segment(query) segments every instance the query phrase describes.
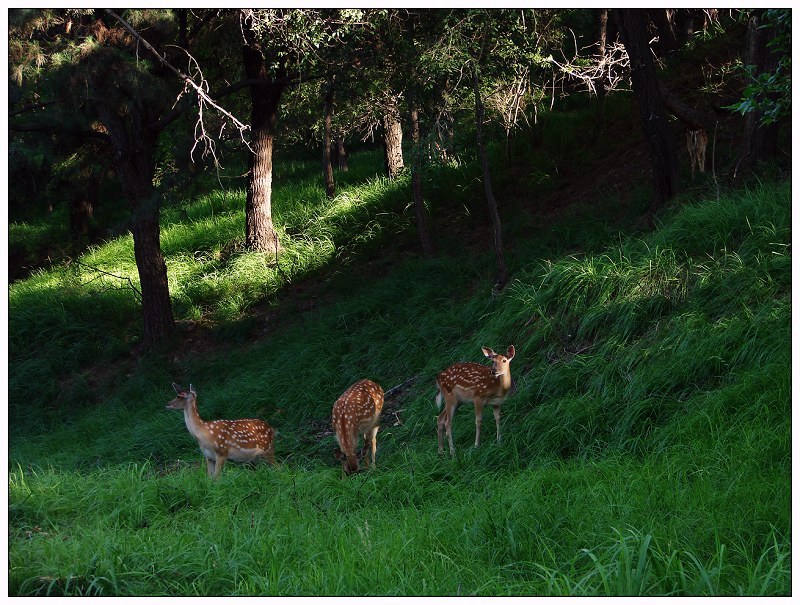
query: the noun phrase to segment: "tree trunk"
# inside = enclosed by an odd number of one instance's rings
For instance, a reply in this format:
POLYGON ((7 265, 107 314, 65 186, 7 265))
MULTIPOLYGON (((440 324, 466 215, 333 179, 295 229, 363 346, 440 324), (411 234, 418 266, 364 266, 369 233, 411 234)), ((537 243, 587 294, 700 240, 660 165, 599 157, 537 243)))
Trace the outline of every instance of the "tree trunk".
POLYGON ((413 95, 409 95, 409 99, 412 135, 414 146, 412 157, 412 189, 415 214, 422 252, 423 256, 430 257, 434 256, 434 249, 428 226, 428 219, 423 197, 422 184, 422 162, 420 144, 421 140, 418 109, 413 95))
POLYGON ((264 84, 250 86, 251 100, 251 133, 246 211, 246 222, 245 245, 250 250, 275 254, 279 248, 278 236, 273 224, 271 209, 272 175, 272 161, 275 129, 281 96, 286 85, 269 77, 263 56, 258 48, 245 44, 243 50, 245 73, 248 78, 264 80, 264 84))
POLYGON ((383 120, 384 152, 385 164, 388 176, 392 179, 396 178, 401 172, 404 166, 402 147, 402 129, 399 114, 399 110, 393 100, 390 106, 384 115, 383 120))
MULTIPOLYGON (((595 38, 598 47, 596 55, 599 61, 603 61, 606 50, 608 25, 608 9, 600 8, 602 9, 595 9, 595 38)), ((601 102, 601 109, 606 95, 605 87, 605 76, 603 71, 595 86, 598 98, 601 102)))
POLYGON ((337 145, 336 149, 337 149, 338 170, 345 172, 349 171, 349 165, 348 161, 349 155, 346 149, 343 134, 339 134, 336 140, 337 145))
POLYGON ((656 73, 647 40, 645 14, 645 9, 615 9, 615 13, 623 40, 630 59, 633 89, 637 98, 652 165, 654 182, 654 193, 651 212, 661 207, 677 193, 677 155, 666 118, 666 113, 656 73))
POLYGON ((718 120, 716 116, 712 113, 703 111, 690 105, 678 97, 663 84, 659 81, 659 89, 665 106, 674 116, 688 127, 692 129, 705 129, 710 131, 718 120))
POLYGON ((88 198, 88 191, 85 193, 79 191, 77 197, 73 197, 70 201, 70 214, 69 219, 71 239, 74 245, 81 246, 85 244, 88 240, 90 219, 93 213, 93 208, 88 198))
POLYGON ((493 231, 497 271, 496 288, 501 289, 508 281, 508 275, 505 263, 502 241, 502 229, 497 204, 493 194, 487 153, 484 145, 482 131, 485 109, 481 98, 478 66, 475 65, 473 74, 474 80, 474 86, 476 121, 476 135, 480 162, 482 171, 485 193, 489 208, 493 231))
POLYGON ((161 342, 172 333, 174 326, 168 287, 167 270, 160 243, 159 208, 152 191, 151 199, 140 204, 133 225, 134 252, 139 274, 142 300, 144 327, 144 346, 148 349, 161 342))
MULTIPOLYGON (((658 33, 658 40, 655 44, 659 47, 661 51, 660 55, 663 56, 676 50, 677 46, 677 41, 673 24, 673 13, 672 9, 655 8, 647 11, 648 15, 657 29, 658 33)), ((643 26, 647 26, 646 20, 643 26)))
POLYGON ((155 140, 140 133, 133 135, 136 141, 131 143, 120 153, 118 133, 110 133, 117 149, 117 172, 124 192, 131 205, 134 254, 140 280, 143 320, 143 345, 148 350, 173 334, 174 322, 170 300, 166 265, 160 245, 159 199, 153 187, 155 140))
MULTIPOLYGON (((762 112, 752 111, 745 114, 745 125, 740 165, 750 166, 759 161, 768 160, 778 154, 778 125, 774 123, 765 126, 761 124, 762 112)), ((751 17, 748 23, 746 42, 745 65, 755 65, 755 76, 766 72, 775 71, 777 67, 777 57, 771 52, 767 45, 776 35, 775 27, 761 28, 763 14, 763 10, 757 10, 751 17)))
MULTIPOLYGON (((162 342, 172 334, 174 327, 165 260, 160 245, 160 231, 159 218, 160 200, 154 189, 155 156, 159 132, 144 126, 153 122, 153 118, 142 111, 124 111, 110 104, 101 102, 96 105, 99 118, 106 128, 113 147, 117 176, 123 191, 130 204, 134 252, 141 287, 143 327, 143 347, 148 350, 162 342)), ((97 72, 94 77, 90 77, 90 85, 96 95, 102 97, 109 84, 101 72, 97 72)))
POLYGON ((324 99, 324 126, 323 149, 323 167, 324 173, 326 194, 329 199, 335 198, 335 186, 332 159, 332 121, 334 106, 334 82, 333 79, 330 83, 324 99))

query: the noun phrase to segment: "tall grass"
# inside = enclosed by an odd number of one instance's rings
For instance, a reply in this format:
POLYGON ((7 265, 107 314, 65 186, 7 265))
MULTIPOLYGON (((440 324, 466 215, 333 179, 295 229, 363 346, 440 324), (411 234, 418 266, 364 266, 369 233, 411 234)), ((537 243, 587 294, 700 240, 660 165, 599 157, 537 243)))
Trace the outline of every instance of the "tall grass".
MULTIPOLYGON (((81 260, 117 277, 77 268, 39 273, 11 287, 10 372, 9 589, 10 594, 126 595, 776 595, 791 590, 790 192, 788 184, 768 185, 710 200, 697 199, 663 215, 655 232, 576 251, 592 224, 571 230, 569 213, 542 244, 516 247, 509 254, 515 278, 502 294, 492 293, 492 259, 482 250, 449 248, 434 259, 407 257, 395 248, 390 267, 368 259, 414 239, 405 198, 408 182, 368 178, 355 155, 352 179, 331 201, 299 164, 277 179, 275 212, 284 247, 276 260, 241 250, 243 191, 209 193, 184 208, 188 220, 165 210, 163 237, 176 313, 184 320, 226 326, 208 348, 129 360, 127 353, 136 333, 135 275, 129 237, 91 250, 81 260), (517 388, 503 406, 503 442, 471 447, 474 429, 471 411, 462 408, 454 420, 455 458, 436 456, 434 376, 452 361, 481 359, 480 345, 502 348, 513 343, 518 352, 511 368, 517 388), (178 414, 164 410, 172 381, 194 383, 204 418, 262 416, 278 428, 278 468, 229 465, 216 484, 204 476, 196 446, 178 414), (388 388, 412 379, 399 396, 389 399, 378 440, 378 470, 341 480, 328 422, 332 403, 349 384, 367 376, 388 388), (305 303, 289 314, 279 298, 291 283, 302 288, 295 299, 305 303), (250 337, 229 343, 238 326, 249 326, 250 337)), ((589 239, 607 238, 609 227, 600 223, 589 239)), ((468 188, 460 190, 451 210, 470 197, 468 188)))

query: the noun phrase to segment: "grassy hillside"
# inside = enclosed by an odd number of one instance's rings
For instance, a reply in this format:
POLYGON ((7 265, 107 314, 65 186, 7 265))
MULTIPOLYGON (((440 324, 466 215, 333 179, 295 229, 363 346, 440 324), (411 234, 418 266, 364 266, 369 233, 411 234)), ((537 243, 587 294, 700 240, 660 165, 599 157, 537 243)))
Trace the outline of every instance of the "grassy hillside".
MULTIPOLYGON (((139 330, 131 237, 98 246, 68 267, 40 272, 10 287, 9 594, 414 595, 676 595, 789 594, 791 589, 790 185, 779 181, 711 197, 684 198, 660 216, 654 232, 635 232, 636 197, 621 207, 611 190, 567 208, 547 209, 518 196, 505 205, 512 283, 499 294, 492 291, 493 260, 480 230, 485 212, 473 162, 465 161, 427 175, 439 254, 429 261, 417 257, 407 182, 378 178, 378 154, 355 154, 335 200, 327 201, 314 164, 284 163, 276 179, 274 210, 285 248, 276 260, 241 250, 244 192, 211 191, 193 203, 164 211, 162 236, 179 333, 169 348, 151 355, 130 354, 139 330), (485 413, 482 447, 473 449, 474 421, 468 405, 454 420, 455 459, 437 456, 433 377, 455 360, 482 361, 481 345, 502 349, 513 343, 518 351, 511 368, 517 388, 503 406, 503 442, 494 444, 492 415, 485 413), (217 483, 208 481, 180 413, 165 410, 172 381, 195 384, 203 418, 262 416, 278 429, 278 468, 228 465, 217 483), (343 480, 333 453, 330 406, 349 384, 366 376, 388 388, 410 381, 387 403, 378 442, 378 469, 343 480)), ((553 192, 544 159, 531 170, 530 195, 553 192)), ((515 178, 498 176, 499 187, 513 192, 515 178)))

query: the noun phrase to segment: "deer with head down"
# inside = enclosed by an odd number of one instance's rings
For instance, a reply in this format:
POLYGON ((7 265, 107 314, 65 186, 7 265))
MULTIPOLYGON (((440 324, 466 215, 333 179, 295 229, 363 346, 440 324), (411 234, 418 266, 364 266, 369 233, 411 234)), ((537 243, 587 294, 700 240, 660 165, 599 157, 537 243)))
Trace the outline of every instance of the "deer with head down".
POLYGON ((436 380, 437 388, 436 400, 437 406, 441 409, 443 399, 445 405, 437 420, 439 454, 443 454, 443 431, 447 434, 451 455, 456 455, 452 437, 452 423, 455 412, 461 403, 474 402, 476 431, 475 438, 475 448, 479 446, 483 409, 486 404, 492 407, 496 424, 497 439, 500 443, 500 407, 507 396, 511 387, 510 361, 515 357, 515 347, 510 345, 505 355, 496 353, 490 348, 482 347, 483 354, 493 362, 491 367, 471 362, 457 363, 439 373, 436 380))
POLYGON ((197 394, 191 383, 187 391, 173 382, 177 397, 167 403, 167 409, 183 410, 187 428, 192 436, 197 440, 207 462, 207 473, 215 479, 218 478, 227 459, 238 461, 248 461, 264 458, 275 466, 274 443, 275 430, 264 421, 259 419, 251 419, 204 421, 199 415, 197 407, 197 394))
POLYGON ((376 436, 379 429, 380 416, 384 401, 384 391, 377 383, 365 379, 352 384, 335 402, 332 412, 332 423, 339 448, 334 450, 335 457, 341 461, 346 475, 360 471, 359 460, 370 444, 372 454, 371 467, 376 468, 376 436), (359 435, 363 435, 364 442, 361 454, 357 456, 355 452, 359 435))

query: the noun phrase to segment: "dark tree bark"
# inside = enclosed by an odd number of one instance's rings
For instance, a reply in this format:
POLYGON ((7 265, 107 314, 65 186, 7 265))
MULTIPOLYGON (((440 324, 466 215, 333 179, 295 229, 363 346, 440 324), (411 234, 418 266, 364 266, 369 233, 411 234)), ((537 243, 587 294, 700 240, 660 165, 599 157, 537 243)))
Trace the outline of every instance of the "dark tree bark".
POLYGON ((340 133, 336 139, 336 156, 339 170, 345 172, 349 171, 349 154, 347 151, 345 146, 344 135, 340 133))
MULTIPOLYGON (((598 60, 602 61, 606 51, 608 27, 608 9, 600 8, 602 9, 594 9, 595 17, 594 30, 595 28, 594 36, 597 43, 597 54, 598 60)), ((598 81, 596 87, 597 95, 601 102, 604 100, 606 92, 603 81, 598 81)))
POLYGON ((170 300, 165 260, 160 245, 160 233, 159 216, 160 200, 153 187, 153 182, 158 132, 143 125, 153 121, 135 113, 122 118, 112 106, 98 102, 98 115, 107 129, 115 153, 117 174, 124 193, 131 207, 134 254, 140 280, 143 320, 143 345, 147 350, 162 342, 173 333, 174 323, 170 300))
POLYGON ((614 11, 623 40, 630 59, 633 89, 638 101, 645 135, 653 169, 654 193, 651 211, 655 211, 662 206, 677 193, 677 155, 667 122, 665 109, 646 34, 645 10, 641 9, 615 9, 614 11))
POLYGON ((324 126, 323 149, 323 165, 326 193, 327 197, 331 199, 335 196, 335 185, 332 158, 332 122, 334 107, 334 81, 332 80, 329 85, 324 100, 324 126))
POLYGON ((677 118, 688 127, 694 129, 704 129, 710 131, 718 120, 713 113, 703 111, 688 104, 667 88, 663 83, 659 82, 659 87, 665 107, 677 118))
POLYGON ((497 271, 496 286, 500 290, 508 281, 508 274, 505 262, 502 241, 502 228, 497 204, 493 192, 487 154, 483 140, 483 123, 485 110, 480 93, 480 82, 477 64, 473 72, 476 121, 476 134, 478 149, 478 154, 482 171, 485 193, 492 223, 497 271))
POLYGON ((658 31, 658 41, 655 43, 659 48, 661 55, 665 55, 677 49, 677 41, 673 21, 673 9, 661 9, 657 8, 646 11, 658 31))
POLYGON ((422 253, 425 257, 432 257, 435 252, 429 230, 427 213, 424 202, 422 186, 422 162, 420 144, 421 139, 418 109, 413 94, 410 94, 409 100, 412 136, 414 144, 414 150, 412 156, 412 189, 416 220, 422 253))
MULTIPOLYGON (((745 114, 745 125, 740 166, 748 167, 759 161, 769 160, 778 154, 778 125, 774 123, 765 126, 761 124, 762 112, 752 111, 745 114)), ((775 37, 776 31, 774 27, 761 28, 764 10, 758 10, 753 13, 748 23, 746 42, 745 65, 755 65, 755 75, 776 70, 778 59, 770 50, 767 45, 775 37)))
POLYGON ((281 97, 285 87, 285 79, 271 79, 267 71, 267 66, 262 53, 255 43, 243 44, 243 52, 245 72, 248 79, 258 79, 264 83, 250 86, 251 104, 251 138, 248 164, 249 168, 246 208, 246 223, 245 244, 248 249, 275 254, 279 248, 278 236, 273 223, 271 211, 272 176, 272 164, 275 130, 281 97))
POLYGON ((401 172, 404 167, 404 163, 402 149, 402 130, 399 111, 393 100, 383 117, 384 156, 387 175, 392 179, 396 178, 401 172))

